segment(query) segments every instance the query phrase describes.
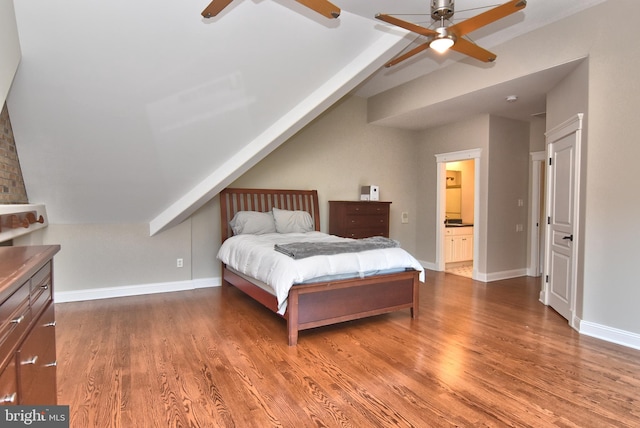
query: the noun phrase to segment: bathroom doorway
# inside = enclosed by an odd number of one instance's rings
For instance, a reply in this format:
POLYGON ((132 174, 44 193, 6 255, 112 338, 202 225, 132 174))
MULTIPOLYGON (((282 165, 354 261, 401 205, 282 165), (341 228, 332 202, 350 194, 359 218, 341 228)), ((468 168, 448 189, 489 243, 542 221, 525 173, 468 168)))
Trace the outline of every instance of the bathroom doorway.
POLYGON ((480 162, 481 148, 436 155, 438 166, 437 201, 438 211, 438 219, 436 227, 437 259, 436 263, 439 271, 445 271, 477 279, 478 273, 479 223, 479 192, 480 162))
POLYGON ((445 226, 444 241, 445 272, 472 278, 473 272, 474 204, 475 175, 474 160, 446 162, 445 203, 445 226))

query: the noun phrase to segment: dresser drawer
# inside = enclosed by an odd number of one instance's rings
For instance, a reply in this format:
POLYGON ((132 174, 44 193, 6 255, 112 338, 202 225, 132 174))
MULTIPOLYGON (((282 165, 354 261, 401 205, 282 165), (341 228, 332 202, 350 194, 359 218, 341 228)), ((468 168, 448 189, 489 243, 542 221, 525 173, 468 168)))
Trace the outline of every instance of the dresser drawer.
POLYGON ((14 358, 12 358, 9 363, 0 373, 0 406, 14 405, 18 405, 17 382, 17 377, 14 358))
POLYGON ((346 233, 345 233, 344 237, 350 238, 359 239, 377 236, 381 236, 386 237, 387 233, 387 228, 363 228, 361 229, 352 229, 346 233))
POLYGON ((363 227, 379 227, 386 228, 388 225, 388 217, 384 215, 369 215, 357 216, 347 215, 346 223, 348 227, 354 228, 363 227))
POLYGON ((389 210, 389 204, 380 204, 368 202, 369 203, 358 203, 346 204, 344 209, 345 215, 352 215, 354 214, 359 216, 370 215, 386 216, 389 210))
POLYGON ((0 356, 7 355, 15 348, 31 322, 31 313, 29 305, 29 281, 17 289, 0 307, 0 356))
POLYGON ((25 302, 29 303, 29 281, 27 281, 14 291, 0 306, 0 324, 4 324, 12 321, 15 313, 25 302))
POLYGON ((55 320, 54 305, 50 304, 42 315, 37 321, 31 333, 21 346, 17 353, 18 372, 20 380, 19 395, 21 405, 34 405, 55 404, 57 400, 56 381, 56 373, 55 320))
POLYGON ((51 263, 49 262, 35 274, 31 281, 30 294, 30 298, 32 314, 33 317, 37 317, 47 304, 52 301, 52 286, 51 263))

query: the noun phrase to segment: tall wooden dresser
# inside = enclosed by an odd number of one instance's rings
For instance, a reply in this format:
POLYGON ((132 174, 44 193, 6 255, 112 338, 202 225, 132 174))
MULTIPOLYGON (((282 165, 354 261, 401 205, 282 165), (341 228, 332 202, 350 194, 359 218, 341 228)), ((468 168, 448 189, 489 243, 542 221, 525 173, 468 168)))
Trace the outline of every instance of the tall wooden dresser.
POLYGON ((380 236, 389 237, 389 224, 390 206, 391 202, 367 201, 329 201, 330 206, 329 221, 329 233, 333 235, 357 239, 375 236, 380 236))
POLYGON ((53 300, 53 257, 60 249, 59 245, 40 246, 6 247, 0 248, 0 405, 57 405, 55 328, 55 318, 53 300))

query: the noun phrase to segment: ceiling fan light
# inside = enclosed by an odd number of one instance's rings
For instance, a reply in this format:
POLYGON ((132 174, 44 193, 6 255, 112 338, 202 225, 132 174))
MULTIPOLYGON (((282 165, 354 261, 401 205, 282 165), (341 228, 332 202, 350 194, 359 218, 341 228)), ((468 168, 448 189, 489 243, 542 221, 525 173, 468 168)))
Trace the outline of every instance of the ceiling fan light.
POLYGON ((454 40, 450 37, 441 37, 437 38, 430 43, 429 47, 441 54, 445 52, 454 45, 454 40))

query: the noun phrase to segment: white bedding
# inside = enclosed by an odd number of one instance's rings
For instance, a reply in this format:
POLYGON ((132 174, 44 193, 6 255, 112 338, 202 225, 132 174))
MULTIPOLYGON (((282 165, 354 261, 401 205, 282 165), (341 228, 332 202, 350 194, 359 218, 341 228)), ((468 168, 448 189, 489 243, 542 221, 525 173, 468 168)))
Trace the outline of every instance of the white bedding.
POLYGON ((289 290, 292 285, 310 281, 317 277, 357 273, 362 276, 369 272, 400 268, 411 268, 420 271, 420 281, 424 282, 424 270, 418 261, 402 248, 391 248, 371 250, 358 253, 346 253, 327 256, 315 256, 297 260, 274 250, 274 245, 305 241, 327 242, 347 239, 319 232, 308 232, 306 233, 289 233, 285 234, 273 233, 258 235, 238 235, 225 240, 218 253, 218 259, 235 270, 265 283, 273 288, 278 302, 278 313, 284 314, 289 290))

